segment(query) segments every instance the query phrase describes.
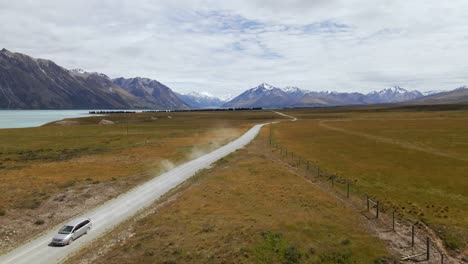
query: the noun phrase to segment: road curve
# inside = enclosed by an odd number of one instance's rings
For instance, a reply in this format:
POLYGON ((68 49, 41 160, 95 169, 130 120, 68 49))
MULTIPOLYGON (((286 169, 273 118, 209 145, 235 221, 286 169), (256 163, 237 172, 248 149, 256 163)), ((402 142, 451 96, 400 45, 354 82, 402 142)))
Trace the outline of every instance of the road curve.
POLYGON ((285 114, 277 111, 272 111, 275 113, 282 116, 290 118, 292 122, 294 122, 298 120, 296 117, 285 114))
POLYGON ((206 168, 211 164, 248 144, 258 133, 264 124, 260 124, 254 126, 240 137, 224 146, 212 152, 181 165, 109 201, 82 215, 84 217, 90 217, 93 221, 93 228, 87 235, 83 236, 75 241, 71 245, 63 247, 52 247, 48 245, 53 236, 62 225, 59 225, 27 243, 9 252, 4 255, 0 256, 0 263, 5 264, 26 264, 59 263, 65 260, 71 254, 77 251, 83 246, 112 228, 134 215, 139 211, 149 206, 156 200, 164 194, 181 183, 197 173, 200 170, 206 168))

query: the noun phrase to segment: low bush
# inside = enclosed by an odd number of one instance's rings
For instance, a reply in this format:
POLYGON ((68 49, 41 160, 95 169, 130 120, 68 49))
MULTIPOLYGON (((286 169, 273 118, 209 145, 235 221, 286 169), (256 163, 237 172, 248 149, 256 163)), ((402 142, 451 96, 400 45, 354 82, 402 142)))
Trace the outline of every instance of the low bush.
POLYGON ((46 222, 44 220, 40 219, 37 220, 33 223, 36 225, 42 225, 46 222))

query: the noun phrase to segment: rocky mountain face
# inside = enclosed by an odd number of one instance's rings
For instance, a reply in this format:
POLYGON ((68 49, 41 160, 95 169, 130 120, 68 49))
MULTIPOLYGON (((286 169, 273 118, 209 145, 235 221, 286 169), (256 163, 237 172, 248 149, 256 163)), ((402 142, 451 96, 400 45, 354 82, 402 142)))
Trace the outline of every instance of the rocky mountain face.
POLYGON ((136 77, 127 79, 123 78, 112 79, 113 83, 121 87, 131 94, 135 96, 146 103, 157 107, 160 109, 166 109, 170 110, 177 109, 188 109, 189 107, 186 103, 179 98, 171 89, 158 81, 145 78, 136 77))
POLYGON ((179 98, 192 108, 217 108, 222 106, 226 101, 219 98, 215 96, 213 96, 209 94, 196 92, 192 92, 192 93, 185 94, 181 94, 177 93, 176 94, 179 98))
POLYGON ((258 86, 250 89, 223 105, 225 107, 258 107, 271 108, 294 107, 332 106, 374 104, 404 102, 425 96, 417 91, 408 91, 400 87, 394 87, 373 92, 367 94, 357 93, 346 93, 326 91, 322 92, 316 92, 305 90, 295 87, 278 88, 265 83, 263 83, 258 86))
POLYGON ((100 74, 73 70, 71 71, 61 67, 49 60, 39 59, 35 59, 23 54, 11 52, 3 48, 0 52, 0 109, 76 109, 105 108, 113 109, 118 108, 134 108, 147 107, 148 105, 142 102, 111 81, 107 76, 100 74))
POLYGON ((2 48, 0 52, 0 109, 129 109, 144 108, 164 110, 169 109, 185 109, 189 106, 182 102, 170 88, 154 80, 139 78, 126 79, 120 78, 113 80, 101 73, 92 73, 77 69, 69 70, 59 66, 50 60, 38 59, 19 53, 14 53, 2 48))

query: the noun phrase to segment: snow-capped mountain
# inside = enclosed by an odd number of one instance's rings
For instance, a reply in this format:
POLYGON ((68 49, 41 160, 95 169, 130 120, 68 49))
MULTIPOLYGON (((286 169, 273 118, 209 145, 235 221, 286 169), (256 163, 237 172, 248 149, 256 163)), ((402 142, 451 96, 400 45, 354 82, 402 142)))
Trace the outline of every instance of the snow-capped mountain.
POLYGON ((418 91, 409 91, 403 88, 397 86, 364 94, 355 92, 351 93, 331 91, 323 91, 317 92, 290 86, 284 88, 280 88, 264 83, 258 86, 250 89, 228 102, 223 106, 228 107, 259 107, 270 108, 293 107, 328 106, 353 105, 392 103, 407 101, 422 97, 424 95, 418 91))
POLYGON ((182 94, 176 93, 178 97, 188 105, 193 108, 217 108, 222 106, 226 101, 209 93, 205 92, 193 92, 186 94, 182 94))
POLYGON ((425 96, 420 92, 415 90, 409 91, 405 89, 398 86, 395 86, 390 88, 384 89, 380 91, 376 91, 366 94, 366 100, 370 103, 391 103, 402 102, 416 99, 425 96))
POLYGON ((283 107, 289 105, 291 100, 288 94, 283 90, 279 88, 273 86, 266 83, 263 83, 246 91, 241 94, 223 105, 225 107, 252 107, 275 108, 283 107))
POLYGON ((307 94, 311 92, 310 91, 298 88, 299 87, 286 86, 288 87, 281 88, 282 90, 290 96, 293 97, 298 98, 302 97, 307 94))

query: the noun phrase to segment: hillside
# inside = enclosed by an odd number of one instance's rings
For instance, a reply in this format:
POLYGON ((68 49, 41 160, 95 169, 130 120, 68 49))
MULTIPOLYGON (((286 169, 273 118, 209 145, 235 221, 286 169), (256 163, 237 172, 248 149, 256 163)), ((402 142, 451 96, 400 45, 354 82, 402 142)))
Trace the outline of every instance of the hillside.
POLYGON ((96 73, 87 73, 83 71, 72 70, 68 70, 60 66, 49 60, 37 59, 31 57, 20 53, 14 53, 2 48, 0 52, 0 109, 74 109, 107 108, 113 109, 118 108, 137 108, 148 107, 149 105, 139 100, 120 87, 116 85, 105 75, 96 73))
POLYGON ((131 94, 148 104, 150 104, 158 108, 163 110, 168 109, 186 109, 190 107, 185 103, 168 87, 158 81, 145 78, 135 77, 137 78, 128 78, 130 79, 121 78, 113 79, 113 83, 121 87, 131 94))
POLYGON ((450 91, 432 94, 415 100, 411 101, 411 103, 422 104, 451 104, 464 103, 468 103, 468 87, 464 86, 451 91, 450 91))

